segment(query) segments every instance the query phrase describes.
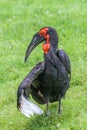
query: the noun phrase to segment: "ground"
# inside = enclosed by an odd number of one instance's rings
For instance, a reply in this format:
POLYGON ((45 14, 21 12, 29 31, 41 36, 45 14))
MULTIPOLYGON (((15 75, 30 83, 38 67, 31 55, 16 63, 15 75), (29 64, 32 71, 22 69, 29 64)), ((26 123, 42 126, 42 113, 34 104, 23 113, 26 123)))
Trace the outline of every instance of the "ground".
MULTIPOLYGON (((30 0, 4 0, 6 1, 1 0, 0 3, 0 130, 45 130, 86 130, 87 128, 87 39, 86 41, 87 35, 87 1, 85 0, 47 0, 40 0, 36 1, 30 0), (57 109, 58 103, 50 104, 51 115, 48 118, 44 115, 40 116, 36 116, 29 118, 27 118, 18 111, 16 107, 16 101, 17 97, 16 95, 18 86, 23 79, 29 72, 36 63, 43 60, 43 54, 42 50, 41 45, 34 50, 31 54, 26 64, 24 62, 24 58, 25 52, 29 42, 30 42, 32 37, 38 30, 45 26, 50 26, 56 28, 59 36, 59 47, 65 50, 69 56, 71 61, 72 72, 71 83, 70 87, 66 94, 65 98, 62 102, 62 114, 60 115, 57 114, 57 109)), ((45 106, 40 106, 41 107, 45 112, 45 106)))

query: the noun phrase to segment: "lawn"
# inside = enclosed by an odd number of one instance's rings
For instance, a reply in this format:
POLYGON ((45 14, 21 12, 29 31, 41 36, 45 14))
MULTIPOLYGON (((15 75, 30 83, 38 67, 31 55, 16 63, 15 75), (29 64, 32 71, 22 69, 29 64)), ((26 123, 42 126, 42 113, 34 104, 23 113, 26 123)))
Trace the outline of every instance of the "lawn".
MULTIPOLYGON (((87 39, 87 0, 39 0, 35 1, 31 0, 1 0, 0 3, 0 130, 58 130, 87 130, 87 39), (62 104, 62 114, 60 115, 57 114, 57 109, 58 103, 50 104, 51 115, 48 118, 44 115, 28 118, 23 115, 17 110, 16 105, 16 101, 17 97, 16 95, 18 86, 23 79, 29 72, 36 63, 43 60, 43 53, 41 47, 41 45, 34 50, 31 54, 26 64, 24 62, 24 58, 25 52, 29 42, 30 42, 33 35, 43 26, 50 26, 56 28, 59 36, 59 47, 65 50, 69 56, 71 61, 72 70, 72 74, 71 83, 69 90, 67 91, 65 99, 63 99, 62 104)), ((45 112, 45 106, 40 106, 41 107, 45 112)))

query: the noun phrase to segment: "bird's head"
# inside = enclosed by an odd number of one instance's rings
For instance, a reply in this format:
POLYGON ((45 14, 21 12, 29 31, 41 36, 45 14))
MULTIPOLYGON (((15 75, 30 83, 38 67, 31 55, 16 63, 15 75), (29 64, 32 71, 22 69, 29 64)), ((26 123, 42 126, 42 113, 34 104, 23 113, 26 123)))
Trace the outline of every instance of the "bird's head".
POLYGON ((45 54, 47 54, 51 47, 53 47, 55 50, 57 47, 58 41, 58 37, 57 33, 55 29, 50 27, 44 27, 40 29, 39 32, 36 33, 33 37, 29 45, 28 46, 25 56, 25 63, 27 59, 30 54, 34 48, 38 46, 41 42, 45 41, 42 46, 42 48, 45 54))

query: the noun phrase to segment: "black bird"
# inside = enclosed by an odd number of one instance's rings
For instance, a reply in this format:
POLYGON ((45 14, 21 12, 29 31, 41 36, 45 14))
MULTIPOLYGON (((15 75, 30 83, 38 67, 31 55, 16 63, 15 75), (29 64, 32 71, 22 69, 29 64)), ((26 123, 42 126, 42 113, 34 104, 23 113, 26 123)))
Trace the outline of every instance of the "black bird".
POLYGON ((30 101, 30 94, 36 102, 40 104, 47 104, 47 107, 46 112, 48 116, 49 114, 49 106, 48 108, 49 102, 51 103, 57 101, 59 101, 58 113, 61 113, 61 100, 65 95, 66 92, 70 85, 71 69, 70 61, 68 55, 64 52, 66 51, 57 49, 58 47, 58 37, 57 33, 55 29, 50 27, 43 27, 34 35, 32 40, 29 45, 26 52, 25 58, 25 62, 30 54, 34 48, 38 46, 40 43, 44 41, 42 47, 44 54, 44 61, 37 64, 36 65, 30 72, 26 77, 21 83, 18 88, 17 95, 17 106, 20 111, 25 115, 28 117, 36 113, 37 114, 42 114, 43 112, 37 105, 30 101))

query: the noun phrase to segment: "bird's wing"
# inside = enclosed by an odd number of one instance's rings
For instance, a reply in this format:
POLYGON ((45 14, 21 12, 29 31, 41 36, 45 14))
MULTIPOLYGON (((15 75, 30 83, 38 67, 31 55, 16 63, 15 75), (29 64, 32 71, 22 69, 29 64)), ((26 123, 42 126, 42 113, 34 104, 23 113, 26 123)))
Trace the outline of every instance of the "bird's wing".
POLYGON ((17 106, 20 111, 25 115, 29 117, 35 113, 37 114, 41 114, 43 113, 41 109, 35 104, 30 101, 30 98, 28 101, 29 94, 31 94, 34 99, 38 102, 42 104, 46 103, 45 102, 45 99, 39 90, 40 84, 40 82, 38 78, 40 74, 42 74, 44 70, 44 62, 41 62, 37 64, 30 72, 26 77, 21 83, 18 88, 17 95, 17 106))
POLYGON ((60 60, 63 65, 64 65, 65 69, 68 74, 69 80, 71 76, 71 69, 70 60, 68 56, 64 50, 58 50, 56 53, 56 54, 60 60))

